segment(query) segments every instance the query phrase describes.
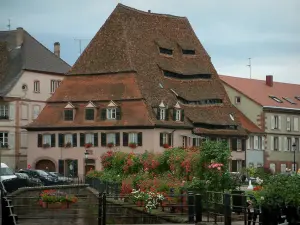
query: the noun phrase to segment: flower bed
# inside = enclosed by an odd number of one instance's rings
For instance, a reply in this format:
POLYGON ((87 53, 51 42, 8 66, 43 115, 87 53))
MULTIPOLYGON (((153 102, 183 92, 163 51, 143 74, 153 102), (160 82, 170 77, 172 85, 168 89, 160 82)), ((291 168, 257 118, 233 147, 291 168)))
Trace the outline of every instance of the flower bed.
POLYGON ((66 193, 55 190, 44 190, 39 196, 38 204, 42 207, 44 208, 55 209, 62 209, 69 208, 72 204, 76 203, 78 199, 73 195, 69 195, 66 193))

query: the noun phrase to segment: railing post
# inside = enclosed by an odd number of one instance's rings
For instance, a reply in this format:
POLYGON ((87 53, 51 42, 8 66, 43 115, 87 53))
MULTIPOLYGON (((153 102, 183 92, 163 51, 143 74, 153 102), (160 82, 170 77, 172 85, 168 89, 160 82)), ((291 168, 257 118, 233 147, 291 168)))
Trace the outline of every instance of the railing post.
POLYGON ((100 225, 106 225, 106 211, 107 207, 106 200, 106 194, 105 191, 102 195, 102 224, 100 225))
POLYGON ((103 213, 102 210, 103 205, 102 207, 103 202, 102 199, 102 195, 99 191, 98 198, 98 225, 103 225, 102 222, 103 213))
POLYGON ((194 218, 195 216, 195 203, 194 194, 192 192, 188 192, 188 222, 190 223, 194 223, 195 221, 194 222, 195 218, 194 218))
POLYGON ((196 194, 195 197, 195 205, 196 219, 196 223, 198 222, 202 222, 202 213, 203 207, 202 202, 202 198, 201 194, 196 194))
POLYGON ((226 193, 223 196, 224 212, 224 225, 231 225, 231 198, 230 194, 226 193))

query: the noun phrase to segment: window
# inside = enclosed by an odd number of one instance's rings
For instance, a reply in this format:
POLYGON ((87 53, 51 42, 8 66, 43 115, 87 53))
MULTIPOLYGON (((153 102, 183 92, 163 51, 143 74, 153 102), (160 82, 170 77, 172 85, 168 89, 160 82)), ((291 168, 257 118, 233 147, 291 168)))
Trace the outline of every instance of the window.
POLYGON ((186 55, 195 55, 195 50, 182 49, 182 53, 186 55))
POLYGON ((237 139, 237 151, 243 150, 242 149, 242 140, 241 139, 237 139))
POLYGON ((169 133, 160 133, 160 146, 165 147, 165 145, 171 146, 172 142, 171 144, 172 141, 171 139, 172 137, 173 136, 169 133))
POLYGON ((106 136, 107 140, 107 144, 108 144, 112 143, 115 147, 116 143, 116 133, 107 133, 106 136))
POLYGON ((287 131, 291 131, 291 121, 290 117, 287 117, 286 125, 287 131))
POLYGON ((85 134, 85 143, 88 144, 92 144, 94 147, 94 134, 92 133, 89 133, 85 134))
POLYGON ((71 145, 70 148, 73 144, 73 135, 71 134, 65 134, 64 137, 64 143, 65 145, 70 144, 71 145))
POLYGON ((21 119, 23 120, 27 120, 28 118, 28 105, 22 104, 21 105, 21 119))
POLYGON ((293 124, 294 131, 299 131, 299 121, 298 117, 294 117, 293 124))
POLYGON ((107 110, 106 108, 107 118, 108 119, 116 119, 116 108, 108 108, 107 110))
POLYGON ((32 114, 34 120, 35 119, 38 117, 38 116, 40 112, 40 106, 38 105, 34 105, 33 108, 33 116, 32 114))
POLYGON ((51 135, 49 134, 44 134, 43 137, 43 145, 51 145, 51 135))
POLYGON ((254 137, 252 136, 250 136, 249 140, 250 144, 249 142, 250 149, 254 149, 254 137))
POLYGON ((165 48, 160 47, 159 50, 161 54, 172 55, 173 54, 173 50, 165 48))
POLYGON ((54 93, 57 88, 58 88, 61 82, 60 80, 51 80, 50 91, 50 93, 54 93))
POLYGON ((282 98, 292 104, 296 104, 292 99, 285 97, 282 98))
POLYGON ((176 113, 176 121, 181 121, 181 110, 178 110, 177 108, 176 113))
POLYGON ((129 143, 133 143, 137 144, 138 142, 138 134, 136 133, 129 133, 129 143))
POLYGON ((285 173, 286 171, 286 164, 281 164, 281 173, 285 173))
POLYGON ((37 147, 42 148, 40 147, 45 148, 55 147, 56 145, 56 135, 54 134, 38 134, 37 147))
POLYGON ((292 140, 289 136, 287 139, 287 144, 286 149, 287 151, 291 151, 292 149, 292 140))
POLYGON ((88 120, 94 120, 94 111, 96 111, 92 108, 89 108, 85 109, 85 119, 88 120))
POLYGON ((180 74, 178 73, 165 70, 163 70, 163 73, 165 77, 170 77, 180 79, 209 79, 211 78, 211 74, 188 74, 190 75, 180 74))
POLYGON ((236 104, 240 104, 241 102, 241 97, 240 96, 236 96, 235 98, 235 102, 236 104))
POLYGON ((280 127, 281 123, 280 125, 281 122, 279 121, 281 121, 279 116, 276 115, 271 117, 272 129, 280 129, 281 125, 280 127))
POLYGON ((40 93, 40 81, 34 81, 34 92, 36 93, 40 93))
POLYGON ((165 120, 166 118, 166 110, 167 109, 163 108, 158 109, 160 110, 160 120, 165 120))
POLYGON ((9 119, 8 110, 8 105, 6 104, 0 104, 0 119, 9 119))
POLYGON ((279 137, 274 137, 274 138, 273 142, 274 140, 273 147, 274 145, 274 150, 277 151, 279 150, 279 137))
POLYGON ((206 105, 217 104, 221 104, 223 102, 222 99, 206 99, 194 101, 187 100, 179 96, 177 96, 177 97, 180 102, 180 103, 188 105, 206 105))
POLYGON ((294 143, 292 143, 296 145, 295 150, 298 151, 300 150, 299 147, 299 138, 295 138, 294 143))
POLYGON ((295 100, 296 98, 299 102, 300 100, 300 96, 295 96, 295 100))
POLYGON ((8 132, 0 132, 0 148, 6 148, 10 147, 8 145, 8 132))
POLYGON ((73 121, 73 109, 65 109, 64 112, 64 120, 67 121, 73 121))
POLYGON ((195 138, 193 139, 194 143, 194 146, 198 146, 196 147, 200 146, 201 142, 201 138, 195 138))
POLYGON ((21 146, 19 147, 23 148, 27 148, 28 146, 28 136, 26 131, 21 131, 21 146))
POLYGON ((283 101, 278 98, 274 96, 269 96, 270 98, 279 103, 283 103, 283 101))
POLYGON ((164 133, 163 136, 163 144, 168 144, 168 135, 170 134, 164 133))
POLYGON ((276 165, 273 163, 271 163, 269 167, 273 172, 276 172, 276 165))

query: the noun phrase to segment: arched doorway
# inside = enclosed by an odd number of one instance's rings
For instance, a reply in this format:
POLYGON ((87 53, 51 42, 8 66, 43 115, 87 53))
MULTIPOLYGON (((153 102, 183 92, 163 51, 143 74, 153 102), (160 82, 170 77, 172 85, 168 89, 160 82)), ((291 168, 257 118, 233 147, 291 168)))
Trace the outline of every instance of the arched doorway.
POLYGON ((55 172, 56 171, 55 164, 50 160, 46 160, 47 159, 43 160, 40 160, 36 163, 35 168, 41 170, 47 170, 51 172, 55 172))

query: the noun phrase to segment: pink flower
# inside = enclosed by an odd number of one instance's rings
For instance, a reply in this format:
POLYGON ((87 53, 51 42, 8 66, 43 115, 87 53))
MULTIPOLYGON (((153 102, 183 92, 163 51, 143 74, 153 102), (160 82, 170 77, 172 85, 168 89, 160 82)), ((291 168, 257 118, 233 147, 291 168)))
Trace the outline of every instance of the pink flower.
POLYGON ((216 169, 221 170, 221 168, 219 167, 216 169))

